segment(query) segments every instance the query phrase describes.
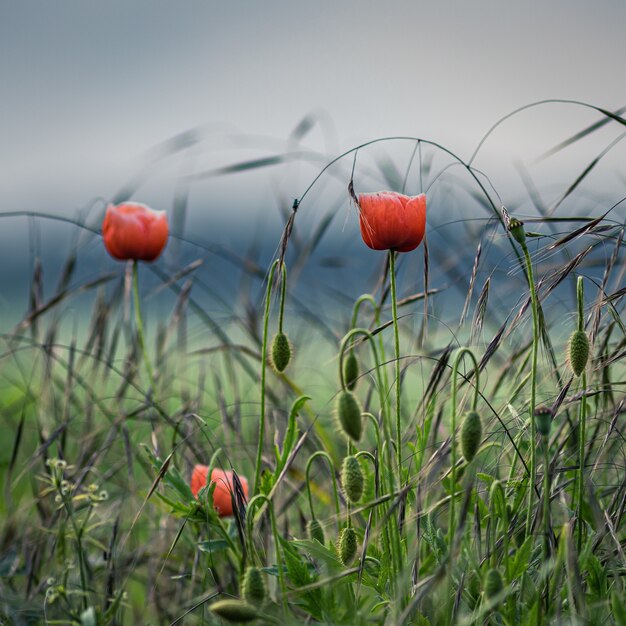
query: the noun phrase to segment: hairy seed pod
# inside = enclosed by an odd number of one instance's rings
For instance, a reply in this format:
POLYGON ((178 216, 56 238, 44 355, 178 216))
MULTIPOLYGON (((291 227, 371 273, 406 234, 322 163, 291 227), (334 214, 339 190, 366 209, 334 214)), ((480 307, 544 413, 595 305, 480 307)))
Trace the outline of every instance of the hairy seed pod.
POLYGON ((550 433, 553 416, 552 411, 549 407, 543 405, 535 408, 534 415, 537 430, 542 437, 546 439, 549 437, 550 433))
POLYGON ((313 518, 307 522, 307 531, 308 537, 312 540, 316 540, 324 546, 325 540, 324 531, 322 526, 317 519, 313 518))
POLYGON ((264 578, 258 567, 249 567, 246 571, 241 585, 243 598, 252 606, 262 606, 266 598, 267 593, 264 578))
POLYGON ((474 458, 479 448, 482 441, 482 423, 479 414, 475 411, 468 411, 464 417, 461 432, 461 447, 464 458, 469 462, 474 458))
POLYGON ((350 502, 355 503, 359 501, 363 494, 364 482, 364 477, 358 459, 353 455, 345 457, 342 465, 341 476, 341 482, 344 493, 350 502))
POLYGON ((337 547, 337 552, 342 563, 347 566, 351 563, 355 556, 357 551, 357 539, 355 531, 352 527, 347 527, 342 530, 337 547))
POLYGON ((362 432, 362 424, 361 409, 359 404, 352 392, 348 391, 343 391, 338 395, 337 406, 337 412, 340 424, 343 430, 347 436, 357 443, 360 440, 362 432))
POLYGON ((484 583, 484 590, 485 596, 489 599, 491 599, 498 595, 503 589, 503 583, 500 571, 494 568, 489 570, 486 575, 484 583))
POLYGON ((261 616, 256 608, 244 601, 235 599, 225 599, 214 603, 210 606, 210 610, 224 620, 232 622, 250 622, 261 616))
POLYGON ((346 386, 348 390, 353 391, 356 386, 359 375, 359 363, 353 350, 350 351, 344 361, 344 369, 343 373, 346 386))
POLYGON ((292 352, 290 344, 287 336, 284 332, 279 332, 274 337, 271 348, 271 361, 272 365, 277 372, 283 372, 286 368, 291 360, 292 352))
POLYGON ((573 332, 569 339, 568 348, 568 358, 573 371, 576 376, 580 376, 584 370, 588 360, 590 348, 587 335, 583 330, 578 330, 573 332))

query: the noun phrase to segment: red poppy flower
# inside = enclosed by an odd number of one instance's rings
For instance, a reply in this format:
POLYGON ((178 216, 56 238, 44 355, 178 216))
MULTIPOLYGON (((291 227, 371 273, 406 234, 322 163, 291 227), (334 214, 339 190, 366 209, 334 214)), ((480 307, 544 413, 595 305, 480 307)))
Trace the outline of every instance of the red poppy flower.
MULTIPOLYGON (((233 491, 233 472, 228 470, 222 470, 214 467, 211 474, 211 482, 216 484, 213 494, 213 504, 220 517, 229 516, 233 514, 231 495, 233 491)), ((192 473, 191 482, 191 491, 196 498, 200 490, 207 485, 208 467, 204 465, 195 465, 192 473)), ((246 500, 248 497, 248 483, 245 477, 239 476, 246 500)))
POLYGON ((399 252, 408 252, 415 249, 421 242, 424 236, 426 224, 426 196, 422 194, 412 197, 389 191, 383 191, 378 193, 360 194, 358 201, 360 212, 360 227, 363 240, 368 247, 377 250, 393 250, 399 252))
POLYGON ((160 255, 167 242, 169 231, 167 217, 165 211, 155 211, 143 204, 127 202, 117 205, 108 205, 102 227, 102 231, 105 247, 111 256, 119 260, 134 260, 153 261, 160 255))

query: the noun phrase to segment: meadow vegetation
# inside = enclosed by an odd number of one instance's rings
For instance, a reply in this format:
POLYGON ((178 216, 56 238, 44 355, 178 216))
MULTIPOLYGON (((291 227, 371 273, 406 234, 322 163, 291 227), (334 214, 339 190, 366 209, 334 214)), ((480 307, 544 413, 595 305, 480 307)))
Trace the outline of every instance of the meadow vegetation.
MULTIPOLYGON (((119 246, 107 274, 77 279, 80 255, 71 249, 55 288, 44 288, 41 264, 35 260, 28 309, 16 328, 3 328, 0 373, 1 484, 0 623, 5 624, 379 624, 449 625, 626 624, 626 480, 624 438, 626 367, 624 212, 621 201, 574 203, 578 190, 602 159, 577 172, 551 205, 507 203, 507 209, 485 175, 438 144, 418 138, 386 138, 333 157, 293 204, 268 263, 239 253, 233 275, 247 296, 226 301, 228 318, 204 303, 219 290, 197 260, 164 270, 157 247, 141 254, 119 246), (315 229, 297 230, 302 214, 315 215, 318 185, 346 171, 340 206, 360 212, 361 235, 349 224, 360 244, 381 250, 368 256, 369 293, 348 299, 350 277, 339 250, 332 257, 340 276, 335 309, 310 307, 311 289, 303 269, 338 222, 319 218, 315 229), (430 200, 452 166, 466 201, 482 219, 457 223, 464 229, 447 251, 436 251, 428 232, 441 226, 430 200), (366 185, 357 156, 394 140, 413 146, 410 161, 379 169, 380 185, 399 193, 382 196, 356 193, 366 185), (89 298, 89 321, 80 332, 68 332, 64 317, 78 295, 89 298), (155 292, 171 295, 171 312, 156 320, 149 306, 155 292), (446 302, 446 325, 437 300, 448 290, 457 294, 446 302), (434 153, 449 160, 437 171, 431 167, 434 153), (415 228, 423 210, 428 226, 415 228)), ((599 121, 556 147, 561 152, 599 129, 626 125, 620 114, 595 108, 599 121)), ((235 175, 281 162, 277 158, 239 163, 221 173, 235 175)), ((99 219, 68 225, 102 245, 99 219)), ((127 203, 134 190, 130 187, 114 203, 127 203)))

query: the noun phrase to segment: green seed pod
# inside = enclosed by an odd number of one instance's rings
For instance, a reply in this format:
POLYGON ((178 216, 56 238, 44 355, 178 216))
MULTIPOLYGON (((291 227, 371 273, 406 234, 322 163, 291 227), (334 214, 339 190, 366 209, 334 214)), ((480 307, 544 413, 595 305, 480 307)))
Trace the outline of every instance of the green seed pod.
POLYGON ((475 411, 468 411, 465 415, 461 431, 461 447, 464 458, 469 462, 474 458, 479 448, 482 441, 482 424, 479 414, 475 411))
POLYGON ((348 390, 352 391, 356 386, 359 375, 359 363, 353 350, 350 351, 344 361, 344 370, 343 374, 345 383, 348 390))
POLYGON ((362 432, 362 424, 361 409, 359 404, 352 392, 348 391, 342 391, 339 395, 337 401, 337 412, 340 424, 343 430, 347 436, 357 443, 360 440, 362 432))
POLYGON ((291 347, 287 336, 284 332, 280 332, 275 335, 272 343, 271 352, 271 361, 274 368, 279 373, 284 371, 288 365, 291 359, 292 353, 291 347))
POLYGON ((364 482, 364 477, 358 459, 354 456, 346 456, 343 462, 341 473, 341 482, 344 493, 350 502, 355 503, 359 501, 363 494, 364 482))
POLYGON ((526 237, 525 232, 523 225, 523 222, 515 218, 511 218, 508 225, 508 229, 511 234, 516 241, 522 246, 525 242, 526 237))
POLYGON ((486 575, 484 583, 484 590, 485 596, 489 599, 491 599, 498 595, 503 589, 503 583, 501 575, 499 571, 495 568, 489 570, 486 575))
POLYGON ((210 607, 211 611, 226 621, 235 622, 250 622, 258 618, 260 615, 256 608, 244 601, 235 599, 225 599, 214 603, 210 607))
POLYGON ((355 557, 357 550, 357 539, 355 531, 352 527, 347 527, 342 530, 337 547, 337 552, 342 563, 347 566, 355 557))
POLYGON ((551 409, 543 405, 535 408, 534 415, 537 430, 542 437, 546 439, 549 437, 550 433, 553 416, 551 409))
POLYGON ((325 540, 324 531, 322 526, 317 519, 313 518, 307 524, 307 531, 308 537, 312 540, 316 540, 324 546, 325 540))
POLYGON ((588 360, 590 348, 587 335, 583 330, 578 330, 573 332, 569 339, 568 350, 568 358, 573 371, 576 376, 580 376, 584 370, 588 360))
POLYGON ((241 585, 243 598, 252 606, 262 606, 266 598, 267 593, 264 579, 260 570, 256 567, 249 567, 246 571, 241 585))

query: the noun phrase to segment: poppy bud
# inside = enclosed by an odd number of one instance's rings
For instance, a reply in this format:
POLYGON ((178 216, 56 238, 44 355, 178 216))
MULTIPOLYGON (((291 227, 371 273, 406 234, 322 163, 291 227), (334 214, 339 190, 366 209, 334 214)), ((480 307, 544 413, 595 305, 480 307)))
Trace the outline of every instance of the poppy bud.
POLYGON ((586 333, 582 330, 578 330, 573 332, 569 339, 568 348, 568 358, 573 371, 576 376, 580 376, 584 370, 588 360, 590 347, 589 346, 589 341, 586 333))
POLYGON ((360 440, 362 432, 362 424, 361 409, 358 402, 352 392, 348 391, 343 391, 338 395, 337 406, 337 412, 340 424, 346 435, 356 442, 360 440))
POLYGON ((292 351, 287 335, 284 333, 280 332, 275 335, 272 343, 271 352, 271 361, 274 368, 279 373, 284 371, 290 362, 292 351))
POLYGON ((475 411, 468 411, 465 415, 461 431, 461 447, 464 458, 469 462, 474 458, 479 448, 482 441, 482 424, 479 414, 475 411))
POLYGON ((489 570, 486 575, 484 585, 484 590, 485 596, 489 599, 493 598, 503 591, 503 583, 501 575, 499 571, 495 568, 489 570))
POLYGON ((249 567, 244 576, 241 587, 242 587, 242 594, 247 603, 253 606, 262 606, 266 597, 266 588, 262 573, 257 567, 249 567))
POLYGON ((128 202, 117 205, 109 205, 106 210, 105 216, 102 226, 102 234, 105 247, 112 257, 119 260, 133 260, 154 261, 161 253, 167 242, 169 231, 167 216, 164 211, 155 211, 143 204, 128 202))
POLYGON ((541 436, 547 439, 550 434, 551 426, 553 415, 551 409, 543 405, 535 408, 534 415, 537 430, 541 436))
POLYGON ((324 545, 325 541, 323 527, 317 519, 313 518, 307 524, 307 532, 308 536, 311 540, 315 540, 324 545))
POLYGON ((352 391, 356 386, 359 375, 359 364, 353 350, 351 350, 346 358, 344 362, 344 378, 345 384, 348 390, 352 391))
POLYGON ((355 503, 359 501, 363 494, 364 483, 364 479, 358 459, 354 456, 347 456, 343 462, 341 473, 341 483, 346 497, 350 502, 355 503))
POLYGON ((258 611, 252 606, 246 602, 235 599, 224 599, 214 603, 210 607, 211 611, 224 620, 231 622, 251 622, 259 617, 258 611))
POLYGON ((517 242, 522 246, 525 242, 525 237, 526 239, 525 231, 523 226, 523 222, 515 218, 511 218, 508 225, 508 229, 510 233, 517 242))
POLYGON ((357 539, 355 531, 352 527, 345 527, 341 533, 337 548, 338 555, 342 563, 347 566, 355 557, 357 550, 357 539))

